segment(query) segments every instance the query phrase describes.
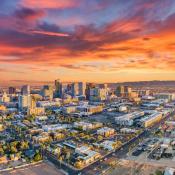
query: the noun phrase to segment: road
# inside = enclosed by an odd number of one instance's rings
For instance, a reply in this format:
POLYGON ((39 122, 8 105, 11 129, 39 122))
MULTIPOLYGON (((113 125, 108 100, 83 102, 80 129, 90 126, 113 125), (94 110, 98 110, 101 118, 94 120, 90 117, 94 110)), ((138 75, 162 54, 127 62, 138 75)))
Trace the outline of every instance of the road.
MULTIPOLYGON (((175 112, 172 113, 168 115, 168 116, 164 118, 159 122, 154 125, 148 129, 146 129, 138 136, 134 138, 128 142, 126 144, 122 145, 122 147, 116 150, 115 153, 111 153, 106 156, 105 158, 107 158, 107 159, 111 157, 114 157, 118 159, 124 158, 128 155, 127 154, 130 150, 130 149, 133 145, 137 145, 139 144, 141 140, 145 139, 154 131, 167 120, 172 116, 175 115, 175 112)), ((89 174, 93 174, 94 173, 91 173, 95 171, 94 175, 95 174, 99 174, 101 173, 94 170, 94 169, 98 169, 97 167, 101 166, 102 162, 98 161, 96 162, 87 168, 85 168, 82 172, 82 174, 89 175, 89 174)), ((102 170, 100 170, 102 173, 103 169, 100 168, 102 170)))
POLYGON ((119 159, 124 158, 128 155, 127 154, 130 150, 130 149, 133 145, 137 145, 139 144, 141 140, 148 138, 149 135, 154 131, 161 125, 169 118, 173 115, 175 115, 175 112, 173 112, 159 122, 154 125, 148 129, 146 129, 141 133, 137 136, 129 141, 113 152, 111 152, 104 157, 102 157, 104 158, 93 163, 87 167, 80 171, 78 171, 74 169, 72 169, 66 165, 59 162, 56 157, 53 156, 47 153, 46 155, 49 161, 53 162, 56 166, 68 172, 69 174, 74 175, 79 175, 77 174, 86 175, 95 175, 100 174, 104 171, 110 168, 110 166, 103 163, 106 161, 103 159, 115 158, 119 159))

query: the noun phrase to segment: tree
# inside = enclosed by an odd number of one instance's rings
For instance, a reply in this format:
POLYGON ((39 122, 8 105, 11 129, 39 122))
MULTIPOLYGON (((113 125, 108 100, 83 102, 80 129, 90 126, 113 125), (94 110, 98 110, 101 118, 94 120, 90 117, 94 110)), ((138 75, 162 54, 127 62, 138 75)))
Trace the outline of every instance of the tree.
POLYGON ((21 150, 25 150, 29 148, 28 142, 26 141, 22 141, 20 145, 20 148, 21 150))
POLYGON ((35 162, 42 160, 42 157, 40 153, 39 152, 35 154, 34 159, 35 162))
POLYGON ((10 148, 10 152, 13 153, 17 153, 18 151, 16 147, 17 146, 11 146, 10 148))
POLYGON ((0 147, 0 155, 4 155, 4 151, 2 147, 0 147))
POLYGON ((82 162, 80 161, 76 161, 74 165, 77 169, 83 168, 82 167, 82 162))
POLYGON ((68 151, 66 148, 67 147, 63 147, 61 151, 64 156, 67 155, 68 151))
POLYGON ((159 170, 156 170, 155 173, 155 175, 163 175, 163 172, 159 170))
POLYGON ((99 141, 103 140, 103 136, 99 135, 98 134, 98 139, 97 137, 98 141, 99 141))

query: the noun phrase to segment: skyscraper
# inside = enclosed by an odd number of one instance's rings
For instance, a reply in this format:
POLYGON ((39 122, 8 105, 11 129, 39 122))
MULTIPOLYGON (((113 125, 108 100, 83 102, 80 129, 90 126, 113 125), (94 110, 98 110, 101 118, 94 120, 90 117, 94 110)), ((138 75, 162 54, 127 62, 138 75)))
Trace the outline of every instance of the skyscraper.
POLYGON ((89 100, 92 101, 102 101, 106 100, 107 96, 107 89, 101 88, 101 89, 97 87, 95 88, 91 88, 90 91, 90 96, 89 100))
POLYGON ((108 88, 108 84, 104 83, 102 84, 100 84, 98 85, 100 89, 107 89, 108 88))
POLYGON ((71 84, 71 95, 74 96, 80 96, 85 95, 86 87, 86 83, 82 82, 75 82, 71 84))
POLYGON ((53 89, 51 85, 44 85, 42 91, 42 96, 45 98, 47 98, 51 100, 53 99, 53 89))
POLYGON ((30 95, 30 86, 29 85, 26 85, 22 86, 21 90, 21 94, 24 95, 30 95))
POLYGON ((15 94, 16 92, 16 88, 14 87, 9 87, 9 94, 15 94))
POLYGON ((30 108, 33 108, 31 109, 36 108, 36 101, 37 101, 35 97, 33 96, 31 96, 30 99, 30 108))
POLYGON ((116 90, 116 95, 119 97, 129 97, 130 93, 131 95, 132 89, 130 87, 126 86, 118 86, 116 90))
POLYGON ((79 87, 78 83, 72 83, 71 88, 71 94, 72 96, 76 96, 79 95, 79 87))
POLYGON ((31 96, 29 95, 20 95, 18 98, 18 106, 20 110, 21 108, 21 110, 25 108, 28 109, 31 105, 31 96))
POLYGON ((55 97, 60 98, 62 98, 63 94, 63 89, 62 84, 58 78, 56 81, 55 79, 55 97))
POLYGON ((123 97, 124 95, 124 86, 118 86, 116 89, 116 95, 119 97, 123 97))
POLYGON ((79 95, 82 96, 80 95, 85 95, 86 87, 86 83, 82 82, 78 82, 79 95))
POLYGON ((85 92, 87 101, 88 100, 90 100, 90 92, 92 88, 95 88, 95 84, 91 83, 87 83, 89 84, 86 84, 86 89, 85 92))

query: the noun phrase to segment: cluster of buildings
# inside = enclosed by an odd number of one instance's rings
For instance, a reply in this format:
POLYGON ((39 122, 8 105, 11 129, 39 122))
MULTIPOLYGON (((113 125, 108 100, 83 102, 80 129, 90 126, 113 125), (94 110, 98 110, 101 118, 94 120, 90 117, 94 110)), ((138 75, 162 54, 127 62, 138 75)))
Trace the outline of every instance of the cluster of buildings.
POLYGON ((88 165, 92 163, 96 160, 97 160, 101 157, 100 153, 99 153, 95 151, 90 149, 91 148, 86 146, 83 146, 75 148, 75 153, 77 154, 76 157, 75 167, 81 168, 82 166, 82 168, 87 166, 88 165))
POLYGON ((81 122, 75 122, 74 124, 74 128, 80 129, 84 131, 92 130, 95 129, 99 128, 103 126, 103 124, 99 122, 95 122, 91 123, 92 122, 79 121, 81 122))
MULTIPOLYGON (((63 111, 66 113, 81 113, 81 115, 89 115, 103 111, 103 106, 100 104, 113 100, 122 99, 128 100, 135 103, 141 103, 143 109, 144 108, 155 109, 166 103, 175 99, 175 94, 171 93, 158 93, 153 95, 147 90, 134 90, 128 86, 118 85, 115 90, 111 88, 106 84, 99 84, 79 82, 67 83, 62 83, 59 79, 55 81, 55 86, 49 85, 45 85, 37 91, 32 91, 29 85, 22 86, 20 90, 14 87, 9 87, 8 93, 4 92, 0 95, 0 110, 14 110, 26 111, 30 115, 34 114, 36 115, 40 115, 45 113, 45 109, 51 108, 55 108, 59 106, 63 106, 63 111), (81 101, 87 101, 91 103, 87 104, 81 105, 78 104, 74 105, 69 105, 72 103, 77 103, 81 101), (96 105, 92 104, 96 102, 96 105)), ((118 110, 122 112, 127 110, 126 106, 118 106, 118 110)))
POLYGON ((115 134, 115 129, 106 127, 102 127, 104 128, 101 128, 97 130, 97 134, 105 137, 108 137, 115 134))
POLYGON ((117 117, 115 117, 115 120, 116 124, 124 126, 132 126, 134 123, 134 119, 136 119, 140 117, 144 116, 144 111, 137 111, 139 112, 135 112, 127 114, 117 117))
MULTIPOLYGON (((0 125, 0 133, 2 133, 15 129, 16 132, 20 132, 20 136, 24 134, 32 146, 31 147, 45 146, 44 148, 50 149, 48 154, 56 156, 56 158, 77 169, 81 169, 100 159, 104 156, 111 153, 137 136, 144 131, 146 131, 160 122, 174 112, 175 106, 175 93, 154 93, 150 90, 134 89, 128 86, 119 85, 115 87, 111 87, 106 84, 99 84, 79 82, 68 83, 64 83, 59 80, 55 80, 54 86, 50 85, 45 85, 40 88, 32 88, 28 85, 22 86, 21 88, 9 87, 8 92, 2 92, 0 95, 0 120, 5 122, 5 124, 0 125)), ((175 134, 174 128, 175 124, 174 121, 166 121, 166 125, 165 128, 171 138, 173 138, 175 134)), ((153 148, 161 143, 161 147, 167 145, 163 142, 153 142, 148 143, 148 149, 153 148)), ((172 140, 169 146, 173 144, 172 140)), ((135 153, 138 154, 139 150, 135 153)))
POLYGON ((162 113, 158 112, 156 112, 152 114, 146 117, 145 117, 142 119, 140 121, 143 127, 147 128, 147 127, 151 126, 155 123, 161 121, 162 117, 163 117, 162 113))

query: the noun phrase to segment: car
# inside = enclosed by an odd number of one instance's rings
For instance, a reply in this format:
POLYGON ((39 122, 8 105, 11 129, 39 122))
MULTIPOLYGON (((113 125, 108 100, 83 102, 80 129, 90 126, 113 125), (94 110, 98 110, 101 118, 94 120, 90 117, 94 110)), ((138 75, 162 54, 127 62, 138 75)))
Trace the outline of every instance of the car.
POLYGON ((131 154, 134 156, 138 156, 144 151, 140 150, 136 150, 131 154))

